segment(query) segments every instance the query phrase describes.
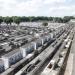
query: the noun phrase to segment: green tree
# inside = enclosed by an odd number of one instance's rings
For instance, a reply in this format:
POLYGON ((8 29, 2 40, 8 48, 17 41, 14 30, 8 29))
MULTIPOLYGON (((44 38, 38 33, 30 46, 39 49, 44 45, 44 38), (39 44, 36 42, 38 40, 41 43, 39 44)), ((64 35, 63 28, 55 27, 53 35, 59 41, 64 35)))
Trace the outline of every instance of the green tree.
POLYGON ((10 32, 10 26, 8 24, 12 25, 10 24, 13 22, 12 18, 7 16, 8 17, 4 17, 3 20, 7 25, 10 32))
POLYGON ((9 23, 11 26, 12 21, 13 23, 13 18, 11 17, 9 17, 9 23))
POLYGON ((19 23, 20 25, 21 19, 21 17, 19 17, 15 16, 14 18, 13 16, 13 22, 17 24, 17 28, 19 31, 20 28, 19 23))
POLYGON ((8 25, 10 20, 9 17, 4 17, 3 21, 8 25))
POLYGON ((75 19, 73 16, 64 16, 63 21, 64 23, 68 22, 72 19, 75 19))
POLYGON ((13 22, 14 22, 19 25, 21 21, 21 18, 16 16, 14 17, 13 18, 13 22))
POLYGON ((48 27, 48 23, 46 22, 45 21, 42 25, 46 27, 47 25, 48 27))
POLYGON ((1 15, 0 18, 0 26, 3 21, 3 19, 1 15))
POLYGON ((30 21, 29 17, 22 16, 20 19, 21 19, 21 22, 29 22, 30 21))

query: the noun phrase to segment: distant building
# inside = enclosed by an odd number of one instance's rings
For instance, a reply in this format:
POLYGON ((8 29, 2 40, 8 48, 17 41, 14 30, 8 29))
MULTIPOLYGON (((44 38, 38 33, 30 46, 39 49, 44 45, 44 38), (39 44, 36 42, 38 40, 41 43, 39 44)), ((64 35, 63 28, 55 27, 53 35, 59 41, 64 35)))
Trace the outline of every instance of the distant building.
POLYGON ((75 22, 75 19, 71 19, 70 22, 75 22))

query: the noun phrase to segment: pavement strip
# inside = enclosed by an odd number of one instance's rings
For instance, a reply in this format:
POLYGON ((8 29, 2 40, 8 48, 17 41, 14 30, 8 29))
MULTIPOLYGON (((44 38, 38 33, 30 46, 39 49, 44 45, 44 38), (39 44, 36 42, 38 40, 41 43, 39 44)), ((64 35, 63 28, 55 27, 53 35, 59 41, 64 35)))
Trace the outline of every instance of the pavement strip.
POLYGON ((72 75, 73 65, 73 55, 74 57, 73 53, 70 53, 67 63, 66 69, 64 75, 72 75))

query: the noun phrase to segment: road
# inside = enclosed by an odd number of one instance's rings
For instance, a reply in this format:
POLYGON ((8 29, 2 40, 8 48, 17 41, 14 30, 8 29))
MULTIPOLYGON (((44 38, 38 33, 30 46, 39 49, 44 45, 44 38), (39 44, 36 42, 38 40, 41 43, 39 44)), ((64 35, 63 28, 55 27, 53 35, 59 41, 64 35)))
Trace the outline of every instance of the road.
POLYGON ((71 50, 71 54, 73 54, 73 66, 72 71, 72 75, 75 75, 75 32, 74 34, 74 38, 72 44, 71 50))

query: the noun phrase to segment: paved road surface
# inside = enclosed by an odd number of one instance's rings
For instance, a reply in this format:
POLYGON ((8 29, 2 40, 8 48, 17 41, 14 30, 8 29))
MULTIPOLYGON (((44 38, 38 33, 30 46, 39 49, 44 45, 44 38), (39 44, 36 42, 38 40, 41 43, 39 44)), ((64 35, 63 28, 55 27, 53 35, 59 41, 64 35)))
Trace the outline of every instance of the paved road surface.
POLYGON ((74 37, 71 48, 71 52, 73 55, 73 64, 72 75, 75 75, 75 35, 74 33, 74 37))

